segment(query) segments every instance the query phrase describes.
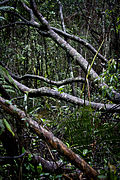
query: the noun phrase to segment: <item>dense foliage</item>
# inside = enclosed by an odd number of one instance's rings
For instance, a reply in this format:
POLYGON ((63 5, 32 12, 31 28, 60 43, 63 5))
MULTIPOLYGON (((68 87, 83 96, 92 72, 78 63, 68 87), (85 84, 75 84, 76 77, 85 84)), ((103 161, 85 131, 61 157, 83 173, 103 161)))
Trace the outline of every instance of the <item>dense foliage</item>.
POLYGON ((29 117, 41 126, 51 132, 57 137, 63 141, 65 145, 81 157, 98 172, 98 178, 101 179, 115 180, 120 179, 120 115, 120 63, 119 51, 120 43, 120 9, 118 1, 102 1, 70 0, 62 1, 54 0, 37 1, 27 0, 0 0, 0 40, 1 44, 0 49, 0 96, 6 100, 7 106, 0 100, 0 179, 46 179, 85 179, 90 178, 80 168, 72 164, 66 157, 58 152, 59 147, 52 148, 46 138, 38 135, 26 119, 29 117), (27 115, 20 120, 18 115, 14 116, 12 111, 11 104, 16 112, 23 112, 27 115), (44 165, 44 161, 55 163, 56 169, 44 165), (35 13, 37 12, 33 5, 35 2, 38 10, 42 15, 35 13), (45 25, 45 20, 49 21, 49 26, 45 25), (83 60, 80 65, 79 58, 83 60), (46 18, 42 20, 41 16, 46 18))

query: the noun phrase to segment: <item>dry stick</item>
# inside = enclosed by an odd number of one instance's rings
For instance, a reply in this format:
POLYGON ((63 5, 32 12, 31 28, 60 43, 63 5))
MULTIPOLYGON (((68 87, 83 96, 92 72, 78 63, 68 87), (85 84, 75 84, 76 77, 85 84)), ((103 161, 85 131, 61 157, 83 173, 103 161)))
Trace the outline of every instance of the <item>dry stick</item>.
POLYGON ((32 129, 33 130, 37 133, 37 135, 48 143, 59 152, 63 155, 77 167, 89 178, 97 179, 97 175, 98 175, 97 171, 96 171, 88 164, 81 158, 65 145, 63 142, 53 135, 53 133, 47 130, 41 126, 35 121, 31 118, 27 116, 26 116, 25 112, 19 109, 11 104, 8 104, 8 101, 7 101, 1 97, 0 98, 0 103, 3 109, 10 114, 16 117, 18 121, 24 119, 25 124, 27 122, 32 129))

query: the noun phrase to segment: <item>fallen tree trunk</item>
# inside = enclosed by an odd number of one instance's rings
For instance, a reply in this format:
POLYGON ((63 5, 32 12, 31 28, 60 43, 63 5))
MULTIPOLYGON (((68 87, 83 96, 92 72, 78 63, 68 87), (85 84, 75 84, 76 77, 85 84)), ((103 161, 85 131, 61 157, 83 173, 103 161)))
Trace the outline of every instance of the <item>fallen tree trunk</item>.
POLYGON ((95 81, 98 83, 98 88, 100 89, 104 86, 106 88, 106 92, 110 100, 111 100, 115 103, 120 103, 120 93, 116 92, 113 88, 111 91, 107 91, 108 88, 109 90, 109 86, 104 82, 101 82, 101 80, 99 76, 94 70, 95 69, 91 68, 89 64, 85 58, 79 53, 66 41, 57 34, 52 28, 48 22, 38 10, 36 4, 34 0, 30 0, 31 8, 33 11, 33 13, 36 17, 42 24, 46 29, 46 30, 51 38, 53 40, 62 48, 67 51, 67 52, 80 66, 85 73, 87 73, 87 69, 89 71, 90 69, 89 75, 89 79, 95 84, 96 84, 95 81), (112 97, 111 95, 112 93, 112 97))
POLYGON ((7 101, 1 97, 0 98, 0 103, 3 109, 10 114, 14 116, 19 120, 25 119, 23 120, 28 123, 31 129, 35 131, 37 135, 48 143, 54 148, 61 154, 63 155, 77 167, 89 178, 97 179, 97 175, 98 175, 97 171, 95 170, 81 158, 70 149, 68 148, 67 147, 63 142, 53 135, 53 133, 47 130, 41 126, 35 121, 27 115, 26 116, 25 112, 19 109, 11 104, 7 103, 9 102, 7 101))
MULTIPOLYGON (((38 89, 35 89, 29 88, 21 83, 12 78, 13 81, 16 86, 17 87, 19 88, 21 92, 26 93, 28 93, 28 96, 31 97, 37 97, 46 96, 51 97, 69 102, 76 105, 84 105, 89 106, 94 109, 103 111, 107 110, 108 111, 114 112, 118 112, 120 111, 120 107, 118 106, 117 108, 116 104, 107 104, 92 102, 85 100, 85 101, 82 99, 78 97, 71 95, 68 94, 63 92, 59 92, 53 89, 47 88, 49 87, 42 87, 38 89)), ((8 79, 6 76, 6 80, 8 79)))

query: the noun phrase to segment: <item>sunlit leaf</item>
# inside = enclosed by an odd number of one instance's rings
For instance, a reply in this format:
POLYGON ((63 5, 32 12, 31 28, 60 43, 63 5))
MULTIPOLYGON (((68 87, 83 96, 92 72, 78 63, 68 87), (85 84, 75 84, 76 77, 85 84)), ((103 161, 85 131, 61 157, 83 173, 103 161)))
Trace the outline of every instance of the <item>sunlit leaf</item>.
POLYGON ((14 132, 12 130, 10 125, 6 119, 3 119, 4 124, 6 128, 7 128, 9 132, 11 132, 13 136, 15 136, 14 132))
POLYGON ((85 157, 88 152, 88 149, 84 149, 83 152, 83 154, 85 157))

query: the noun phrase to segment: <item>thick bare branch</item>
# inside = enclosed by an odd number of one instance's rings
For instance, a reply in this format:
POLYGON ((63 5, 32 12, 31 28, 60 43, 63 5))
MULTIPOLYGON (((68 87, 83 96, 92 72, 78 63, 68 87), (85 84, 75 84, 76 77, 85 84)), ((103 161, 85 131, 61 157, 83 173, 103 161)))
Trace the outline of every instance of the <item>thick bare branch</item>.
MULTIPOLYGON (((88 70, 90 69, 90 65, 88 65, 88 63, 86 59, 79 53, 69 44, 62 38, 52 30, 49 24, 38 10, 34 0, 30 0, 31 4, 31 6, 33 9, 33 11, 35 15, 44 26, 48 29, 48 33, 53 40, 69 53, 70 56, 74 58, 74 60, 76 60, 83 70, 83 71, 87 73, 87 68, 88 70)), ((103 85, 106 89, 109 89, 108 85, 106 83, 102 83, 99 76, 98 75, 93 69, 92 67, 89 74, 89 77, 94 83, 95 79, 98 84, 98 88, 102 88, 103 85)), ((114 90, 111 91, 112 95, 112 97, 108 91, 106 91, 109 98, 111 100, 116 103, 120 103, 120 93, 118 93, 114 90)))
MULTIPOLYGON (((98 53, 97 52, 97 50, 90 44, 86 41, 77 36, 73 35, 70 35, 70 34, 56 28, 52 27, 51 26, 52 30, 53 30, 57 33, 67 38, 75 41, 83 45, 88 49, 94 54, 98 53)), ((98 54, 97 56, 101 59, 103 63, 107 63, 108 61, 106 58, 99 53, 98 54)))
POLYGON ((12 78, 17 87, 24 93, 28 92, 29 97, 37 97, 46 96, 51 97, 69 102, 76 105, 83 105, 90 106, 94 109, 103 111, 108 110, 110 110, 114 112, 118 112, 120 111, 120 107, 118 107, 114 109, 114 106, 115 108, 116 104, 107 104, 91 102, 87 101, 87 99, 84 103, 84 100, 75 96, 73 96, 63 92, 59 92, 53 89, 48 88, 46 87, 42 87, 38 89, 31 89, 24 85, 12 78))
POLYGON ((90 106, 94 109, 103 111, 105 110, 109 110, 113 111, 112 110, 116 112, 119 112, 120 111, 120 107, 119 107, 115 109, 113 107, 117 105, 115 104, 106 104, 100 103, 90 102, 86 100, 85 103, 83 99, 70 95, 66 93, 61 93, 56 91, 52 89, 50 89, 46 87, 43 87, 39 89, 31 89, 29 92, 29 96, 32 97, 40 97, 41 95, 44 96, 48 96, 53 97, 57 99, 63 100, 69 102, 73 104, 79 105, 83 105, 85 104, 86 106, 90 106))
POLYGON ((37 135, 48 143, 60 153, 66 157, 70 161, 84 173, 87 177, 97 179, 97 177, 98 173, 88 164, 81 158, 70 149, 60 140, 56 137, 54 136, 52 132, 48 131, 37 123, 37 122, 31 119, 28 115, 26 116, 25 112, 19 109, 11 104, 8 104, 8 101, 7 101, 1 97, 0 98, 0 103, 3 109, 10 114, 11 114, 18 118, 19 120, 24 119, 25 119, 25 123, 26 121, 32 129, 37 133, 37 135))
POLYGON ((38 10, 36 4, 34 0, 30 0, 31 8, 32 9, 34 14, 38 19, 44 26, 44 29, 49 30, 50 30, 50 26, 48 22, 47 21, 38 10), (43 24, 43 22, 44 22, 44 23, 43 24))

